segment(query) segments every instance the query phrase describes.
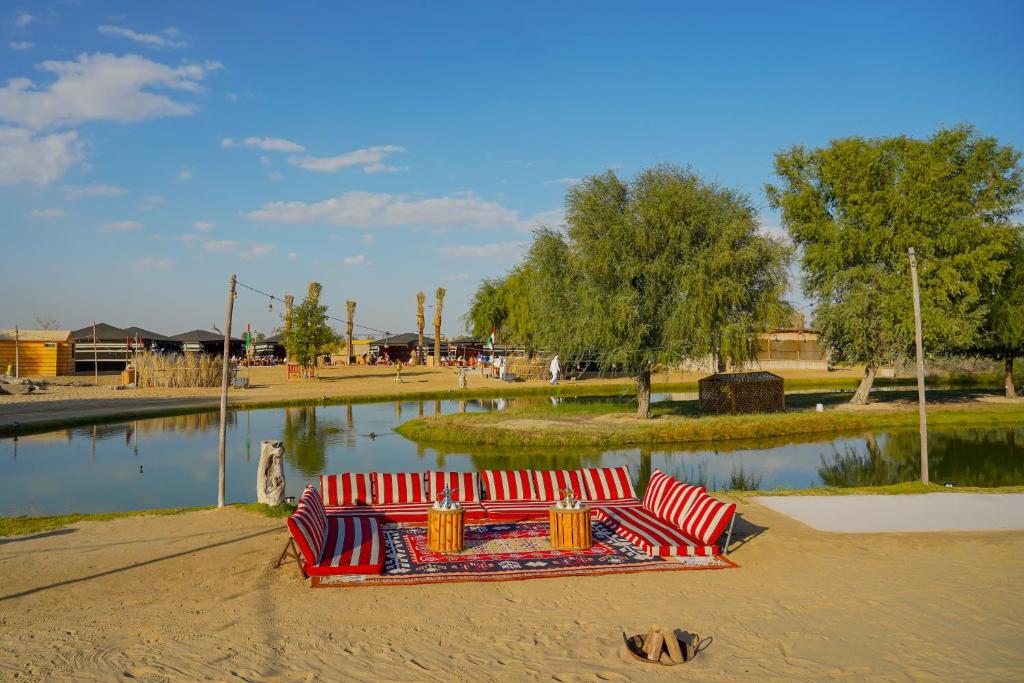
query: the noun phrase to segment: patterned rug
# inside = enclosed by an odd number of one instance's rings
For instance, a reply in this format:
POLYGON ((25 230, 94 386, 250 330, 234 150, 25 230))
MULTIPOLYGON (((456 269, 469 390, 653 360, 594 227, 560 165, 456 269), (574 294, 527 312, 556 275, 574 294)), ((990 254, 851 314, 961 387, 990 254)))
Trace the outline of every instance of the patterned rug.
POLYGON ((472 581, 503 581, 600 574, 733 568, 738 566, 724 557, 652 557, 602 525, 593 524, 593 546, 586 551, 562 551, 553 549, 548 540, 548 522, 483 522, 465 526, 465 549, 459 554, 434 553, 427 547, 425 526, 385 524, 386 563, 381 576, 330 576, 321 578, 321 586, 404 585, 472 581))

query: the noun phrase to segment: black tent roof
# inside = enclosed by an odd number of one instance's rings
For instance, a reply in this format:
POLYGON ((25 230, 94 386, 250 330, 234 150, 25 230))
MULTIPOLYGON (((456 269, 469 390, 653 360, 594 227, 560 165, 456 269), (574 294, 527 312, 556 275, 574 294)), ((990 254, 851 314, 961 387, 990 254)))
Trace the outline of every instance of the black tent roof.
MULTIPOLYGON (((99 341, 111 341, 116 340, 123 341, 132 335, 127 330, 105 323, 96 323, 95 328, 96 339, 99 341)), ((72 332, 73 337, 77 340, 86 341, 92 341, 93 335, 93 327, 91 324, 87 326, 72 332)))
POLYGON ((137 326, 126 327, 125 330, 131 338, 137 337, 144 340, 165 341, 172 341, 169 337, 137 326))
POLYGON ((258 344, 283 344, 283 334, 276 334, 265 338, 260 342, 255 342, 258 344))
MULTIPOLYGON (((418 343, 418 333, 402 333, 371 341, 371 345, 382 346, 386 343, 389 345, 404 346, 414 345, 418 343)), ((430 337, 424 336, 424 346, 433 346, 433 339, 430 337)))
MULTIPOLYGON (((197 329, 171 336, 171 340, 187 343, 202 343, 223 342, 224 337, 222 333, 205 330, 197 329)), ((240 342, 240 339, 232 337, 230 341, 240 342)))

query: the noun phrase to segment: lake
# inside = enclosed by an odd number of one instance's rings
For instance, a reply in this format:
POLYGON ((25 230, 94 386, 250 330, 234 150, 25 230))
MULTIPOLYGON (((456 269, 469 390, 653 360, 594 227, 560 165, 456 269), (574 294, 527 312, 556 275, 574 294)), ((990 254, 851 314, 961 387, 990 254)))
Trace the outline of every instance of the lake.
MULTIPOLYGON (((227 500, 253 501, 261 440, 284 441, 288 495, 298 495, 306 483, 316 483, 318 474, 351 471, 405 471, 533 468, 546 469, 627 464, 641 493, 653 469, 661 469, 688 481, 705 483, 709 489, 880 485, 915 480, 919 473, 917 430, 834 436, 829 435, 618 449, 521 449, 420 445, 392 432, 399 423, 420 415, 500 410, 515 402, 539 399, 418 401, 234 411, 229 414, 227 457, 227 500)), ((213 412, 74 428, 0 440, 0 515, 36 515, 209 505, 216 503, 218 414, 213 412)), ((931 479, 938 483, 985 487, 1024 484, 1024 427, 933 429, 929 435, 931 479)))

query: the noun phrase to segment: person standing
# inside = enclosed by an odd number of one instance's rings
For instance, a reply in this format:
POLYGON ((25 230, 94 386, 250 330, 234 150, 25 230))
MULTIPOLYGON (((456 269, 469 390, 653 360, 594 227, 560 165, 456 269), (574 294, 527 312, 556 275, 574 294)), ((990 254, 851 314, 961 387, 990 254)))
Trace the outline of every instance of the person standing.
POLYGON ((506 378, 506 360, 504 356, 500 356, 498 360, 499 364, 499 379, 504 382, 506 378))
POLYGON ((557 385, 560 372, 560 368, 559 359, 557 353, 553 358, 550 364, 549 368, 551 375, 551 385, 557 385))

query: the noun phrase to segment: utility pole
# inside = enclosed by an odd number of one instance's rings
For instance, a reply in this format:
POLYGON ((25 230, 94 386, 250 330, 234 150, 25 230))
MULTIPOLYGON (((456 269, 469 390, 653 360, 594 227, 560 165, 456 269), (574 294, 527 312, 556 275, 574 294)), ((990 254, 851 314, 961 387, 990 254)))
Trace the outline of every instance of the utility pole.
POLYGON ((18 325, 16 325, 15 330, 15 378, 20 378, 20 334, 18 325))
POLYGON ((98 356, 97 345, 96 324, 93 320, 92 328, 92 332, 94 363, 94 384, 98 387, 98 356))
POLYGON ((220 402, 220 417, 218 455, 218 508, 225 506, 225 464, 227 413, 227 399, 229 378, 230 339, 233 311, 233 305, 236 295, 236 274, 231 274, 227 306, 222 363, 222 382, 220 402))
POLYGON ((925 484, 929 483, 928 447, 927 426, 926 403, 922 333, 922 325, 919 286, 916 256, 914 248, 910 247, 908 251, 911 269, 913 301, 915 321, 916 353, 917 378, 918 392, 921 459, 921 481, 925 484))

